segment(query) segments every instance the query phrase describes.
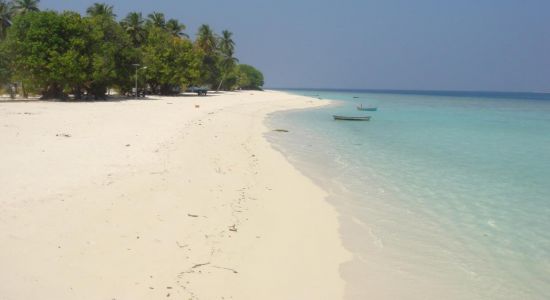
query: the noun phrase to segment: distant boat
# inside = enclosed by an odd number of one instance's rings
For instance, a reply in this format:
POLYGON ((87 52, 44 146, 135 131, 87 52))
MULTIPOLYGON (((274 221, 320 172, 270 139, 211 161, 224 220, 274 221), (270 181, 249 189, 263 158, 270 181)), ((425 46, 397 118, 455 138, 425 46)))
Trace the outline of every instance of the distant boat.
POLYGON ((357 106, 357 110, 362 111, 377 111, 377 107, 367 107, 357 106))
POLYGON ((341 120, 358 121, 369 121, 371 117, 369 116, 354 117, 350 116, 345 116, 333 115, 334 120, 341 120))

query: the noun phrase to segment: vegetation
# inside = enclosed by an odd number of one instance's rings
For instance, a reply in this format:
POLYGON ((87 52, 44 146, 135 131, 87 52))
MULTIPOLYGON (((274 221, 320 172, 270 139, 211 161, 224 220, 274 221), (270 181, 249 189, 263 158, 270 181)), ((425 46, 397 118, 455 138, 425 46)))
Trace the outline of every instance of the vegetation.
POLYGON ((121 25, 125 31, 131 39, 135 48, 139 47, 145 40, 147 33, 145 26, 145 21, 141 13, 135 12, 131 12, 121 21, 121 25))
POLYGON ((61 14, 54 12, 29 12, 16 18, 13 24, 8 31, 6 42, 7 51, 15 81, 22 81, 26 87, 34 87, 40 90, 44 98, 64 98, 64 92, 75 88, 81 83, 87 82, 85 77, 90 61, 89 51, 91 47, 90 39, 85 22, 79 14, 68 12, 61 14))
MULTIPOLYGON (((86 80, 83 87, 87 94, 92 96, 96 99, 100 98, 104 99, 109 87, 116 87, 119 91, 126 92, 130 90, 133 83, 133 68, 132 63, 139 60, 139 52, 134 48, 131 39, 120 25, 114 19, 114 15, 108 11, 107 12, 86 18, 87 24, 90 28, 90 39, 89 64, 87 72, 86 80)), ((78 95, 77 93, 82 91, 77 89, 74 94, 78 95)))
MULTIPOLYGON (((4 40, 6 36, 8 28, 11 26, 12 22, 11 21, 13 12, 10 5, 4 1, 0 0, 0 41, 4 40)), ((11 76, 8 57, 4 43, 0 43, 0 91, 3 85, 8 82, 11 76)))
POLYGON ((171 33, 158 27, 154 27, 149 30, 146 42, 142 48, 142 56, 143 64, 147 66, 146 73, 146 81, 152 91, 162 94, 168 94, 179 93, 181 85, 190 85, 199 78, 200 58, 197 53, 193 51, 192 43, 188 40, 173 37, 171 33))
POLYGON ((258 70, 252 66, 244 64, 238 65, 238 85, 243 89, 261 89, 261 86, 263 86, 264 82, 263 74, 258 70))
POLYGON ((105 16, 111 18, 117 17, 114 13, 113 6, 105 4, 106 3, 94 3, 93 5, 89 7, 86 11, 88 15, 93 17, 100 16, 105 16))
POLYGON ((104 3, 95 3, 87 9, 85 16, 72 12, 39 11, 38 0, 0 0, 0 86, 7 87, 7 83, 17 83, 25 95, 28 92, 40 95, 44 98, 77 99, 87 98, 104 99, 111 88, 123 94, 131 92, 135 84, 135 75, 137 70, 140 89, 147 89, 148 93, 167 94, 178 93, 187 86, 206 86, 216 90, 251 89, 260 89, 263 84, 263 74, 252 66, 241 64, 235 56, 235 44, 232 32, 224 30, 219 37, 208 24, 201 25, 194 41, 185 32, 186 26, 176 19, 166 19, 163 13, 155 12, 144 18, 140 12, 132 12, 118 22, 113 7, 104 3))
POLYGON ((7 30, 11 25, 11 20, 13 12, 12 7, 7 3, 1 0, 0 1, 0 37, 1 39, 5 38, 5 37, 7 30))
POLYGON ((212 86, 218 82, 217 80, 220 76, 220 66, 219 68, 220 59, 218 49, 218 42, 212 30, 209 25, 203 24, 199 28, 195 45, 197 50, 202 57, 202 64, 200 80, 202 83, 212 86))
POLYGON ((238 59, 234 57, 234 52, 235 44, 232 38, 232 33, 226 30, 222 31, 222 36, 219 42, 219 48, 221 55, 220 67, 221 75, 221 79, 217 89, 218 90, 221 88, 224 81, 224 79, 230 79, 229 83, 235 83, 231 79, 236 77, 232 77, 231 75, 235 74, 235 66, 238 62, 238 59))
POLYGON ((39 11, 38 5, 39 1, 40 0, 16 0, 12 2, 12 8, 16 14, 21 15, 23 15, 30 12, 34 12, 39 11))

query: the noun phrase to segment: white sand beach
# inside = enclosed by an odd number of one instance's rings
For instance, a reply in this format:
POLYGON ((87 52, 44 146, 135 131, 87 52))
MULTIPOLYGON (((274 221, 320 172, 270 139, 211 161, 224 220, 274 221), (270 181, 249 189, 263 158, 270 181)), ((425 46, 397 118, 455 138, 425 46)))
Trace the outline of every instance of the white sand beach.
POLYGON ((340 243, 336 210, 325 201, 326 193, 301 174, 266 141, 264 119, 270 112, 323 105, 321 101, 274 91, 260 92, 243 91, 202 97, 152 97, 148 100, 93 102, 1 102, 0 110, 0 299, 224 299, 343 299, 346 283, 340 278, 339 265, 352 257, 340 243))

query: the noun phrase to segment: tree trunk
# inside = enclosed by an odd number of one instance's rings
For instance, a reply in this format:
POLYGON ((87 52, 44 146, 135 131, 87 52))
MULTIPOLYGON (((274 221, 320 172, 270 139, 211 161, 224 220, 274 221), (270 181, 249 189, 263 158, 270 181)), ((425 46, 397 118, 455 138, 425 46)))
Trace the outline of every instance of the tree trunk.
POLYGON ((152 93, 156 94, 160 91, 158 91, 158 86, 160 86, 156 83, 150 82, 148 83, 151 89, 152 93))
POLYGON ((24 99, 28 99, 28 94, 27 90, 26 90, 24 85, 22 81, 21 86, 21 88, 24 99))
POLYGON ((67 98, 65 94, 64 95, 63 90, 59 85, 55 84, 53 84, 49 86, 48 85, 47 89, 42 92, 42 96, 41 99, 55 99, 66 100, 67 98))
POLYGON ((92 83, 90 87, 87 89, 88 93, 89 94, 93 95, 95 101, 96 100, 106 100, 107 87, 105 85, 101 84, 94 84, 92 83))
POLYGON ((16 89, 14 85, 12 84, 11 83, 9 87, 10 97, 11 99, 15 99, 16 97, 16 89))
POLYGON ((218 92, 224 80, 223 76, 217 88, 216 92, 218 92))
POLYGON ((82 98, 82 94, 83 94, 80 88, 76 88, 73 92, 75 100, 81 100, 82 98))

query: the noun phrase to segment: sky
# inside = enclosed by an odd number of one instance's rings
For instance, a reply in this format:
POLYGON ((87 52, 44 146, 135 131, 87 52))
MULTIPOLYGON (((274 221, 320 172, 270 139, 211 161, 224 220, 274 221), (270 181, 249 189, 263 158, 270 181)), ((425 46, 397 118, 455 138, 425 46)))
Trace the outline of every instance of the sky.
MULTIPOLYGON (((550 0, 331 0, 197 0, 193 1, 161 0, 105 0, 104 2, 113 6, 118 17, 123 18, 129 11, 139 11, 146 15, 154 11, 163 12, 169 18, 176 18, 188 26, 186 31, 193 39, 200 24, 210 24, 217 33, 225 29, 232 31, 237 45, 236 55, 241 63, 252 64, 264 73, 266 87, 281 88, 328 88, 495 91, 550 92, 550 0)), ((41 0, 40 9, 71 10, 83 13, 94 1, 41 0)))

